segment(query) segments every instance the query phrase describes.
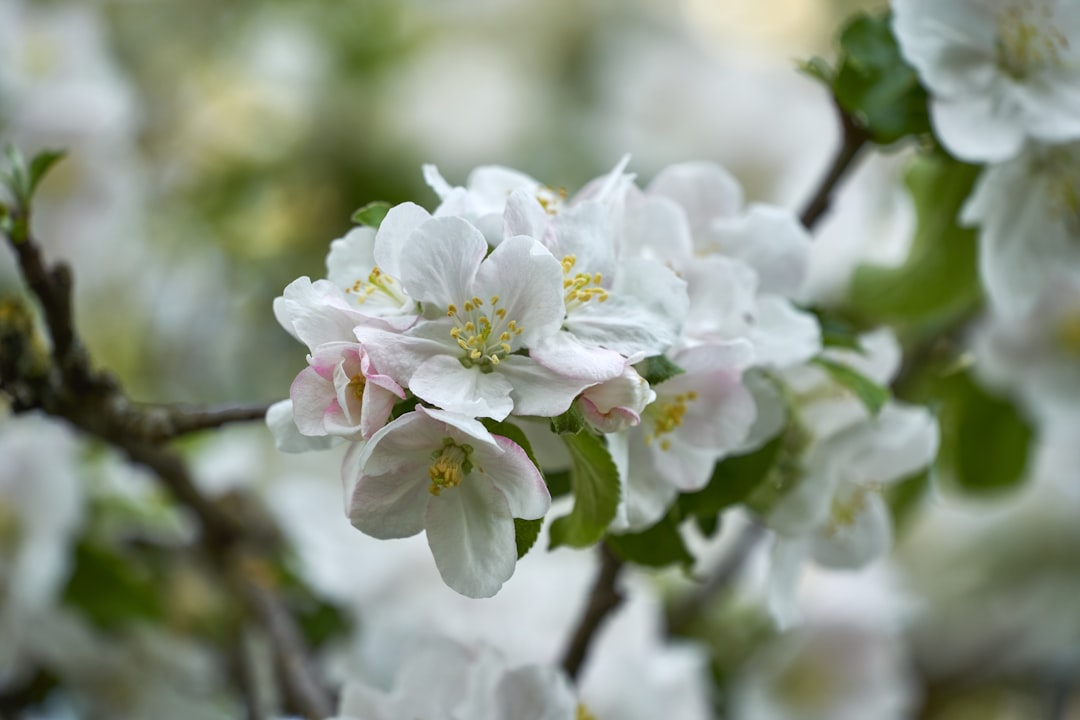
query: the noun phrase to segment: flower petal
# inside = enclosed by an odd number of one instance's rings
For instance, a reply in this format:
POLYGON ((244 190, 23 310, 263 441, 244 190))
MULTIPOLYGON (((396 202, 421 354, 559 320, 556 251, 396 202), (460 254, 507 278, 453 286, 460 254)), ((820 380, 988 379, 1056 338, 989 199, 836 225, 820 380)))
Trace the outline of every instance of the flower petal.
POLYGON ((530 415, 544 417, 553 417, 566 411, 580 392, 586 387, 592 385, 595 381, 565 376, 528 357, 509 355, 500 365, 498 374, 506 378, 512 386, 513 412, 518 415, 530 415))
POLYGON ((437 355, 424 362, 415 372, 409 382, 409 387, 415 395, 426 401, 449 411, 473 417, 488 417, 498 420, 504 419, 514 408, 515 404, 511 396, 511 381, 501 372, 482 373, 479 367, 465 368, 456 357, 449 355, 437 355))
POLYGON ((275 440, 275 445, 279 451, 289 453, 299 453, 316 450, 323 450, 331 447, 341 441, 340 437, 334 436, 311 437, 300 433, 293 419, 292 400, 286 399, 271 405, 266 414, 266 422, 275 440))
POLYGON ((475 289, 470 286, 468 298, 475 294, 487 303, 492 296, 498 296, 500 305, 506 312, 506 321, 514 320, 523 330, 521 337, 514 340, 516 347, 530 346, 559 329, 565 315, 561 265, 547 249, 537 241, 525 236, 515 236, 505 240, 484 260, 476 274, 475 289))
POLYGON ((440 574, 447 585, 462 595, 477 598, 492 597, 513 574, 517 558, 513 520, 506 497, 490 482, 478 475, 470 475, 457 487, 443 492, 428 503, 425 518, 428 542, 440 574))
POLYGON ((432 217, 427 211, 413 203, 407 202, 395 206, 389 210, 380 225, 374 240, 372 253, 373 265, 377 265, 383 272, 397 278, 401 278, 402 266, 400 256, 403 248, 407 246, 413 232, 432 217))
POLYGON ((461 304, 473 296, 472 287, 477 271, 489 247, 479 229, 458 216, 431 218, 415 229, 401 248, 399 255, 400 270, 397 275, 408 295, 421 302, 431 303, 443 310, 452 304, 461 304))
POLYGON ((524 519, 535 519, 543 517, 550 507, 551 501, 550 494, 541 474, 520 446, 507 438, 496 435, 494 438, 502 452, 498 454, 492 453, 476 453, 476 464, 506 499, 511 513, 514 517, 524 519))

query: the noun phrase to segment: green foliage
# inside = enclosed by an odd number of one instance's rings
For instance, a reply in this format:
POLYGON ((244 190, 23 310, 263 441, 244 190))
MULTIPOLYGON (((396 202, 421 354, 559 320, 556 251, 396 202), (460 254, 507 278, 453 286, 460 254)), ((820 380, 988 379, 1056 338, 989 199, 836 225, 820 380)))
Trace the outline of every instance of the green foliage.
POLYGON ((680 495, 678 506, 682 515, 692 515, 706 520, 716 517, 724 510, 745 500, 768 479, 776 464, 784 443, 784 432, 756 451, 743 455, 728 458, 716 464, 709 482, 701 491, 680 495))
POLYGON ((515 517, 514 521, 517 556, 519 559, 526 555, 535 543, 543 523, 543 518, 531 520, 526 520, 515 517))
POLYGON ((641 532, 624 534, 609 534, 606 540, 610 547, 624 560, 648 567, 665 567, 676 563, 685 567, 692 565, 694 558, 686 547, 678 530, 678 523, 674 513, 669 513, 655 525, 641 532))
POLYGON ((113 629, 135 621, 162 621, 165 615, 163 598, 159 593, 160 585, 150 572, 135 561, 100 543, 84 538, 74 549, 74 568, 63 594, 64 603, 80 611, 91 623, 105 629, 113 629))
POLYGON ((570 483, 575 500, 571 514, 556 519, 551 526, 551 549, 565 544, 574 547, 588 547, 599 540, 615 516, 620 496, 620 485, 617 469, 602 440, 590 432, 562 435, 571 456, 570 483))
POLYGON ((355 211, 351 218, 354 223, 378 229, 387 214, 392 207, 390 203, 383 201, 374 201, 355 211))
POLYGON ((586 423, 579 408, 575 403, 565 412, 560 415, 553 417, 550 422, 551 431, 556 435, 575 434, 579 433, 586 429, 586 423))
POLYGON ((643 359, 634 366, 638 373, 651 385, 655 386, 685 371, 662 354, 643 359))
POLYGON ((875 144, 888 145, 910 135, 923 135, 930 132, 926 92, 921 86, 916 71, 905 62, 891 28, 891 16, 887 13, 874 16, 859 14, 843 28, 839 38, 840 55, 835 69, 821 58, 813 58, 802 65, 803 72, 821 81, 830 88, 839 106, 857 121, 875 144))
POLYGON ((939 456, 939 466, 945 476, 953 479, 961 488, 976 493, 1000 491, 1015 487, 1021 480, 1026 469, 1033 431, 1011 403, 989 393, 978 385, 967 372, 957 372, 940 380, 936 391, 943 403, 939 415, 942 433, 942 446, 939 456))
POLYGON ((295 618, 300 629, 309 647, 317 649, 329 641, 346 636, 350 629, 350 623, 344 609, 321 598, 311 590, 301 578, 300 570, 294 557, 287 560, 274 563, 274 574, 277 587, 295 618))
POLYGON ((818 357, 813 362, 827 371, 831 378, 843 386, 857 397, 873 415, 877 415, 891 397, 888 389, 878 384, 846 365, 823 357, 818 357))
POLYGON ((569 494, 571 490, 569 470, 560 470, 552 472, 545 471, 544 474, 547 485, 552 498, 560 497, 569 494))
POLYGON ((817 319, 822 332, 822 342, 824 347, 852 350, 862 353, 863 349, 859 342, 859 330, 854 324, 832 312, 818 308, 809 308, 808 311, 812 313, 817 319))
POLYGON ((7 171, 0 174, 0 179, 12 194, 17 209, 23 214, 27 214, 34 193, 50 169, 66 155, 65 151, 49 150, 43 151, 34 156, 28 165, 20 152, 13 145, 8 145, 5 150, 5 157, 7 161, 7 171))
POLYGON ((909 255, 904 264, 897 268, 861 267, 855 274, 849 294, 850 307, 866 318, 930 328, 969 314, 978 306, 981 296, 976 260, 977 252, 975 230, 957 225, 957 217, 973 186, 979 172, 978 167, 957 162, 939 154, 920 156, 911 166, 906 177, 906 183, 913 197, 918 216, 918 224, 909 255))

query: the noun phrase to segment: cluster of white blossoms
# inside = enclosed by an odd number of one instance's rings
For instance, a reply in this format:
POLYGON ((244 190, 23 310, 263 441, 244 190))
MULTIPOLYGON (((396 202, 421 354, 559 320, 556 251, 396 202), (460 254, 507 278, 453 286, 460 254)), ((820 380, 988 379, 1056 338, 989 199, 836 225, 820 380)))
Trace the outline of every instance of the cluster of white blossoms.
MULTIPOLYGON (((619 475, 620 500, 611 531, 641 531, 662 519, 679 493, 703 489, 721 458, 754 450, 782 430, 792 409, 784 375, 805 366, 823 351, 818 319, 794 305, 806 275, 810 238, 793 214, 780 208, 745 204, 739 183, 715 164, 689 163, 669 167, 642 189, 625 170, 625 161, 572 197, 506 167, 478 167, 464 187, 452 187, 430 166, 424 174, 442 201, 432 214, 410 202, 390 208, 378 228, 358 227, 330 246, 327 279, 300 278, 289 285, 273 307, 281 325, 309 348, 308 365, 291 385, 290 400, 274 406, 268 417, 282 450, 321 448, 343 438, 351 443, 344 462, 347 512, 354 526, 376 538, 400 538, 423 532, 446 584, 466 596, 489 597, 513 574, 517 556, 514 519, 535 520, 547 514, 551 500, 543 475, 522 445, 512 421, 580 414, 589 431, 601 436, 619 475), (641 374, 643 360, 661 356, 678 370, 648 382, 641 374)), ((816 489, 824 502, 850 488, 833 483, 816 489)), ((889 415, 861 419, 874 427, 893 418, 889 415)))
POLYGON ((1035 415, 1046 415, 1044 405, 1075 405, 1080 387, 1077 328, 1080 323, 1080 304, 1071 288, 1080 283, 1080 5, 1070 0, 894 0, 895 30, 906 59, 916 68, 930 95, 935 131, 947 150, 964 161, 987 164, 963 212, 962 221, 979 227, 980 273, 993 314, 978 345, 980 366, 986 375, 1017 391, 1035 415), (1019 372, 1017 347, 1028 347, 1036 357, 1019 372))

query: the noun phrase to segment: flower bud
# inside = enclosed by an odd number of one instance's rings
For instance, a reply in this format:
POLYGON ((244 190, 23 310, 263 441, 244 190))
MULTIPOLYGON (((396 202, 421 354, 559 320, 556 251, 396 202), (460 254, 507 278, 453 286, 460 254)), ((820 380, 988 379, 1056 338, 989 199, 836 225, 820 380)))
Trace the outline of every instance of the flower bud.
POLYGON ((624 430, 639 423, 641 411, 657 397, 648 382, 635 371, 628 363, 622 374, 612 379, 586 389, 577 400, 578 406, 587 423, 596 430, 603 433, 610 433, 624 430))

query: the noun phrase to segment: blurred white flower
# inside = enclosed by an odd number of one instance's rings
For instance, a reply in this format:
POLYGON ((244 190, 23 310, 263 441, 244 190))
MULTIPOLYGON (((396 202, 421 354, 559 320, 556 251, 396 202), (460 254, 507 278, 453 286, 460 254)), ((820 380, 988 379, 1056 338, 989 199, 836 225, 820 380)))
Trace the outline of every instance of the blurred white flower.
POLYGON ((1032 147, 1014 160, 985 170, 963 211, 963 221, 980 227, 979 270, 985 289, 997 313, 1008 315, 1022 315, 1029 310, 1048 279, 1080 267, 1080 143, 1051 147, 1032 147))
POLYGON ((936 132, 948 150, 965 161, 998 162, 1017 156, 1027 139, 1050 144, 1080 139, 1080 7, 1070 0, 893 0, 894 28, 904 57, 914 66, 931 94, 931 113, 936 132))

